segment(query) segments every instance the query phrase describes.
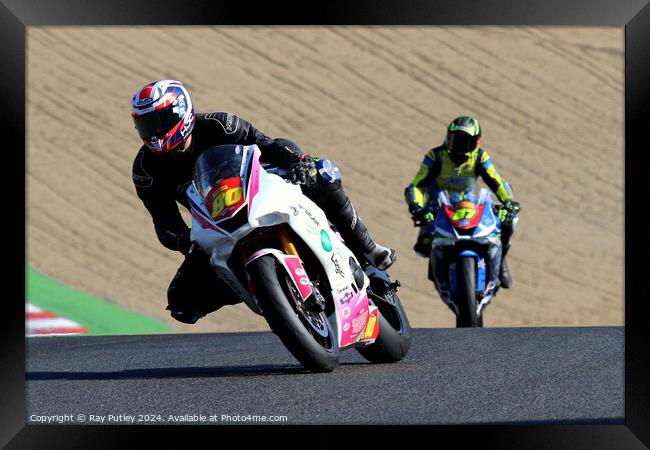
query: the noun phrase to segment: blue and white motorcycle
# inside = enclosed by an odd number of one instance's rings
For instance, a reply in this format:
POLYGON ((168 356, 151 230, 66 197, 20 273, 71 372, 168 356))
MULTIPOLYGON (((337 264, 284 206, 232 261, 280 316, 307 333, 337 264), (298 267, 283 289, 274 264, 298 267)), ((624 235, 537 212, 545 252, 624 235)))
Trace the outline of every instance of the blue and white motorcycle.
MULTIPOLYGON (((482 327, 484 310, 500 287, 499 275, 502 247, 500 238, 501 224, 498 215, 501 205, 494 205, 490 190, 483 188, 477 193, 477 181, 472 177, 455 177, 448 185, 449 190, 441 190, 438 194, 438 210, 434 220, 430 225, 432 243, 429 261, 429 279, 433 281, 436 289, 442 299, 455 314, 457 327, 482 327)), ((514 223, 519 220, 515 216, 514 223)))

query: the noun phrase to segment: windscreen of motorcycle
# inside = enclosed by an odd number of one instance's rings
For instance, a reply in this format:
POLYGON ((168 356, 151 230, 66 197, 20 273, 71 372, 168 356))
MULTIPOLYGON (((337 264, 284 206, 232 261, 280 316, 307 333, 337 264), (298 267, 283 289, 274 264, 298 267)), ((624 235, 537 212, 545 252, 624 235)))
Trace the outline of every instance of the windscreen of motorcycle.
POLYGON ((243 147, 235 145, 222 145, 205 150, 198 158, 193 171, 193 183, 196 190, 202 198, 208 211, 214 220, 218 220, 228 217, 238 210, 245 200, 245 191, 242 185, 240 174, 242 162, 244 155, 243 147))

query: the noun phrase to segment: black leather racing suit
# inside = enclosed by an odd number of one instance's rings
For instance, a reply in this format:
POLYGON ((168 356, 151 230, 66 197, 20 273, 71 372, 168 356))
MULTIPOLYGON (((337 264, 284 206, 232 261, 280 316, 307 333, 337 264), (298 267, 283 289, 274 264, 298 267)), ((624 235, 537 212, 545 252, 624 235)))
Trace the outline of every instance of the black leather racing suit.
MULTIPOLYGON (((181 251, 187 250, 179 247, 180 238, 188 228, 181 216, 177 202, 190 209, 184 192, 191 181, 194 164, 202 151, 217 145, 230 144, 257 145, 262 153, 261 162, 287 168, 298 159, 302 150, 294 143, 285 139, 273 139, 265 135, 248 122, 233 114, 224 112, 197 113, 190 149, 186 152, 157 155, 152 153, 143 146, 134 159, 132 174, 137 194, 151 215, 156 233, 161 244, 170 250, 181 251)), ((168 288, 168 306, 187 306, 197 308, 205 313, 211 312, 226 304, 235 304, 242 301, 213 272, 206 255, 198 251, 187 255, 168 288)), ((301 186, 304 194, 321 207, 330 221, 334 224, 355 254, 360 254, 371 245, 371 239, 364 224, 358 217, 343 189, 340 180, 328 181, 319 174, 314 184, 301 186)))

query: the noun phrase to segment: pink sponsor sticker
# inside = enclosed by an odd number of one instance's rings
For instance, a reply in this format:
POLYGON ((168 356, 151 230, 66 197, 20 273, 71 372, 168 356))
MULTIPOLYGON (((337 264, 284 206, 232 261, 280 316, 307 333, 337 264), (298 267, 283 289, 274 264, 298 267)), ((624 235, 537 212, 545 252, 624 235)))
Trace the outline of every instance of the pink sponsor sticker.
POLYGON ((285 255, 283 262, 289 271, 295 283, 299 290, 303 300, 309 297, 312 293, 311 284, 302 264, 297 256, 289 255, 285 255))
POLYGON ((345 293, 337 300, 336 305, 339 315, 339 319, 341 323, 341 339, 339 343, 341 347, 352 344, 358 341, 368 322, 369 317, 368 310, 369 305, 367 295, 364 290, 353 294, 352 297, 343 304, 341 304, 341 300, 349 296, 349 293, 345 293))
POLYGON ((260 151, 255 151, 253 158, 251 173, 249 183, 249 195, 248 210, 249 214, 252 207, 253 203, 255 197, 259 191, 260 174, 261 166, 259 160, 260 151))
POLYGON ((357 334, 361 332, 365 328, 368 318, 368 311, 364 308, 355 319, 352 320, 352 333, 357 334))

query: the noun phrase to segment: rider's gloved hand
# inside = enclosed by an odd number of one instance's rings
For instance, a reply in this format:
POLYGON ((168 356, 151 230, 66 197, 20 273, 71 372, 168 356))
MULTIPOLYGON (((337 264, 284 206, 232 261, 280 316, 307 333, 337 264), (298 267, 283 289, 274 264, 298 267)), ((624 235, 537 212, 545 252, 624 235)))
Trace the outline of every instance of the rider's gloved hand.
POLYGON ((412 216, 412 219, 415 225, 423 225, 431 223, 435 219, 435 214, 430 209, 423 207, 417 206, 413 206, 409 209, 412 216))
POLYGON ((290 164, 287 170, 288 171, 287 176, 290 181, 295 184, 304 184, 308 185, 314 183, 316 180, 317 171, 315 161, 309 155, 303 154, 298 154, 290 164))
POLYGON ((506 200, 503 204, 503 208, 499 214, 499 219, 502 221, 512 221, 517 214, 518 214, 521 209, 519 202, 511 200, 506 200))
POLYGON ((519 202, 518 202, 511 200, 506 200, 504 204, 505 208, 511 213, 516 215, 521 209, 519 202))
POLYGON ((191 229, 187 228, 179 231, 165 231, 168 236, 175 244, 176 249, 184 255, 188 254, 192 245, 192 242, 190 237, 191 229))

